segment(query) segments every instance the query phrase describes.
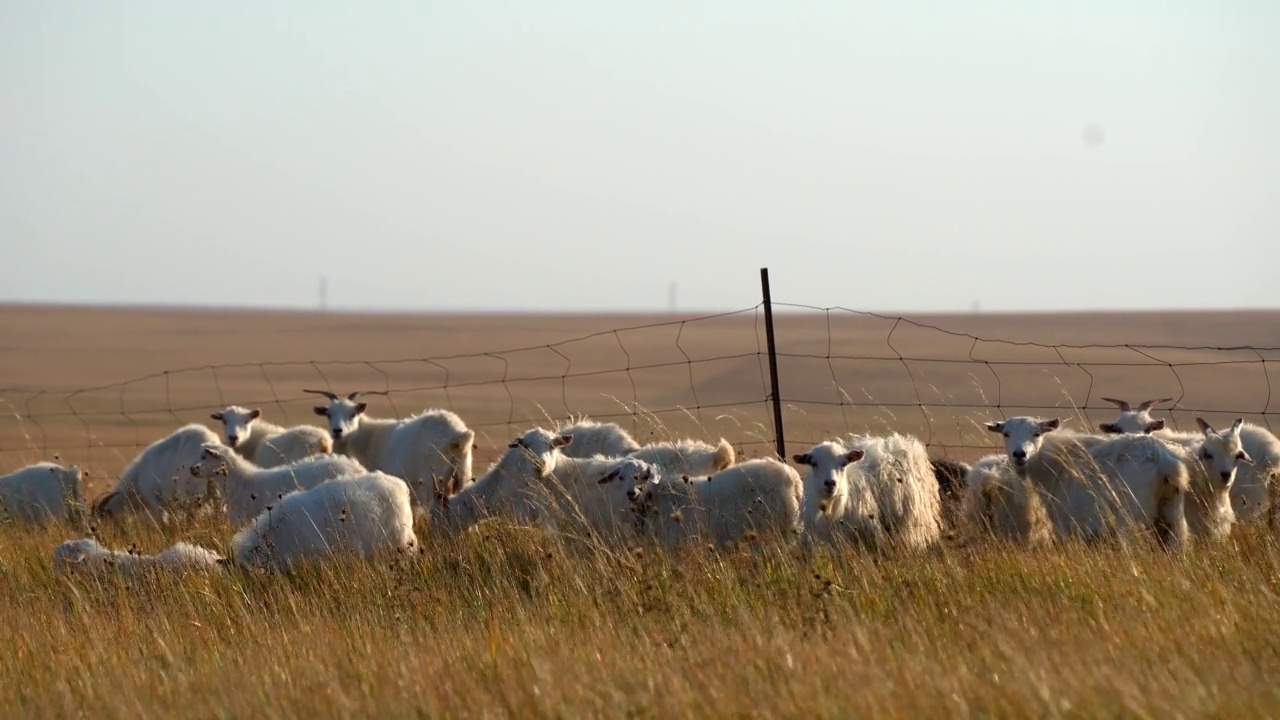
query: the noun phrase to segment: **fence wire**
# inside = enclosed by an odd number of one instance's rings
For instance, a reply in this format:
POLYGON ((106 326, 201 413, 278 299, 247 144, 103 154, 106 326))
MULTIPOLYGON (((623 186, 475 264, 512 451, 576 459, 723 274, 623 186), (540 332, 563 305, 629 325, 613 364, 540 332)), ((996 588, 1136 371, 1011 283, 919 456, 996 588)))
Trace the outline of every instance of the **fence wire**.
MULTIPOLYGON (((454 410, 477 432, 482 456, 528 428, 582 416, 621 423, 642 441, 687 435, 729 439, 744 456, 771 455, 774 435, 762 304, 732 312, 612 329, 540 344, 476 353, 379 360, 237 363, 175 369, 95 387, 56 391, 16 386, 0 389, 0 470, 55 457, 113 474, 141 448, 186 422, 218 427, 208 414, 229 405, 261 408, 266 419, 279 424, 319 423, 304 387, 370 392, 370 415, 403 417, 433 406, 454 410)), ((905 318, 834 307, 774 303, 781 402, 789 454, 844 433, 898 431, 919 436, 937 456, 972 457, 990 450, 997 440, 981 426, 984 421, 1020 414, 1059 416, 1081 430, 1114 418, 1117 409, 1101 397, 1173 398, 1154 412, 1176 428, 1191 427, 1196 415, 1222 424, 1237 416, 1272 426, 1272 382, 1280 347, 1049 343, 984 336, 905 318)))

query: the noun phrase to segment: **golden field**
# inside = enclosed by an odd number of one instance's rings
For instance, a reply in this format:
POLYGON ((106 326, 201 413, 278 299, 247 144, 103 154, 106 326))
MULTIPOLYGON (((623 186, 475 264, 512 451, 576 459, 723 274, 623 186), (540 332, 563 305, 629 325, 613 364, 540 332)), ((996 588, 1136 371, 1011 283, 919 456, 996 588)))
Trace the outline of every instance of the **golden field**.
MULTIPOLYGON (((810 558, 768 543, 667 553, 645 546, 620 554, 551 533, 494 525, 459 539, 423 535, 423 555, 386 563, 341 562, 281 577, 226 573, 96 579, 55 574, 48 563, 52 546, 86 529, 1 527, 0 702, 21 717, 197 715, 217 717, 688 716, 1275 716, 1280 710, 1278 546, 1266 528, 1241 528, 1233 542, 1171 557, 1142 542, 1032 549, 953 542, 924 558, 846 551, 810 558)), ((223 404, 255 405, 279 423, 316 422, 305 387, 389 392, 369 399, 373 413, 405 415, 433 405, 455 409, 478 433, 477 475, 508 439, 526 427, 577 413, 617 420, 642 439, 674 434, 729 438, 745 457, 772 452, 763 323, 759 310, 681 323, 665 316, 430 316, 11 307, 1 309, 0 471, 52 457, 89 469, 89 499, 101 494, 136 450, 183 422, 203 422, 223 404)), ((1179 398, 1179 409, 1160 413, 1186 428, 1197 413, 1216 423, 1240 413, 1257 423, 1268 419, 1280 312, 913 317, 911 321, 793 308, 779 310, 777 328, 788 455, 835 433, 893 429, 920 435, 937 455, 972 458, 994 442, 980 421, 1029 411, 1061 415, 1077 428, 1115 414, 1099 396, 1179 398)), ((154 551, 180 538, 224 551, 234 529, 209 520, 195 527, 162 530, 130 524, 94 528, 108 545, 154 551)))

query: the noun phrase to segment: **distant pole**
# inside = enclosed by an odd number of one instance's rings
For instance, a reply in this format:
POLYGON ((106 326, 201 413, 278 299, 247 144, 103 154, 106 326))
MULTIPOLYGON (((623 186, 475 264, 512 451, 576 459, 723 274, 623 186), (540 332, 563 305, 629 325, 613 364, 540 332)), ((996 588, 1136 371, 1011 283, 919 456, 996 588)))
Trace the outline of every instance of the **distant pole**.
POLYGON ((770 373, 771 393, 776 450, 777 456, 785 462, 786 454, 779 385, 779 378, 770 286, 767 268, 761 268, 760 272, 762 288, 767 347, 770 373))
POLYGON ((322 313, 327 311, 327 276, 321 276, 319 280, 319 308, 322 313))
POLYGON ((673 281, 669 286, 669 308, 670 312, 675 313, 677 309, 677 284, 673 281))

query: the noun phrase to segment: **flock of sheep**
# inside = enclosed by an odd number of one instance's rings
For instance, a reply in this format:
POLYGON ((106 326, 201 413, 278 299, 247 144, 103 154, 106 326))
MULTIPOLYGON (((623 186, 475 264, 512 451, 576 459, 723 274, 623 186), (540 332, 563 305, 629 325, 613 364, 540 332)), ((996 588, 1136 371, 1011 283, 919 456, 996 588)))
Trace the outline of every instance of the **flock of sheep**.
POLYGON ((435 409, 401 420, 370 417, 359 395, 307 390, 329 399, 314 411, 328 420, 327 431, 309 425, 285 428, 264 421, 259 410, 232 406, 211 415, 222 424, 221 436, 201 424, 188 425, 149 445, 126 467, 113 489, 86 508, 79 469, 41 462, 0 478, 0 511, 13 523, 73 519, 86 510, 100 518, 141 515, 166 523, 202 512, 222 512, 238 531, 231 540, 232 558, 181 542, 154 556, 109 550, 91 537, 63 543, 52 553, 59 566, 90 569, 179 568, 222 565, 287 570, 297 562, 345 552, 363 557, 418 548, 414 515, 425 514, 431 533, 462 532, 490 516, 552 527, 608 543, 631 543, 639 534, 663 543, 724 542, 767 536, 798 539, 807 548, 817 543, 924 549, 940 543, 949 522, 964 533, 1034 544, 1075 537, 1093 539, 1138 530, 1149 531, 1171 550, 1183 549, 1191 537, 1208 540, 1226 537, 1235 522, 1265 515, 1280 459, 1280 440, 1263 428, 1238 421, 1222 430, 1198 419, 1199 432, 1175 433, 1149 413, 1156 400, 1133 406, 1115 399, 1121 415, 1090 433, 1064 429, 1057 418, 1015 417, 985 425, 1003 437, 1005 450, 970 465, 930 457, 919 439, 899 434, 855 435, 829 440, 791 458, 804 472, 773 458, 739 461, 727 440, 712 444, 693 439, 642 445, 616 424, 573 419, 550 430, 538 426, 513 439, 483 476, 471 475, 475 434, 451 411, 435 409))

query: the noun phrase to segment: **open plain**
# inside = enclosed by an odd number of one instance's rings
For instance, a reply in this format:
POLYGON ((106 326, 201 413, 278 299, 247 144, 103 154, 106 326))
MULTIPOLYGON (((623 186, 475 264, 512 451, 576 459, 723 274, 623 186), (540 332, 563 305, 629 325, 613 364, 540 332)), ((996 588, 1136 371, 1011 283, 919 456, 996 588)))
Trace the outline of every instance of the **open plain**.
MULTIPOLYGON (((1241 527, 1230 542, 1173 558, 1144 543, 1069 545, 1040 550, 955 542, 925 557, 843 552, 806 558, 793 548, 767 544, 614 554, 585 541, 493 524, 461 538, 436 538, 422 528, 423 555, 387 565, 339 563, 280 577, 224 572, 203 575, 88 578, 56 574, 49 565, 53 546, 90 528, 0 529, 0 703, 18 716, 596 716, 1275 716, 1280 713, 1280 548, 1267 527, 1241 527)), ((522 429, 577 414, 618 421, 642 439, 679 435, 730 439, 743 457, 769 454, 774 446, 763 318, 759 307, 708 318, 619 315, 379 315, 11 306, 0 309, 0 471, 55 458, 89 470, 86 494, 92 501, 141 447, 184 422, 203 422, 224 404, 252 405, 278 424, 318 422, 304 388, 385 392, 368 398, 372 414, 405 415, 436 405, 456 410, 478 433, 477 473, 522 429)), ((785 306, 776 317, 780 385, 788 454, 844 432, 898 430, 922 436, 935 454, 972 459, 995 443, 981 421, 1026 412, 1059 415, 1076 428, 1114 416, 1100 396, 1177 399, 1177 407, 1158 412, 1186 429, 1198 414, 1217 424, 1238 415, 1268 425, 1277 409, 1280 312, 1211 312, 890 318, 785 306)), ((130 522, 91 528, 109 545, 155 551, 180 538, 223 551, 234 529, 214 520, 165 531, 130 522)))

